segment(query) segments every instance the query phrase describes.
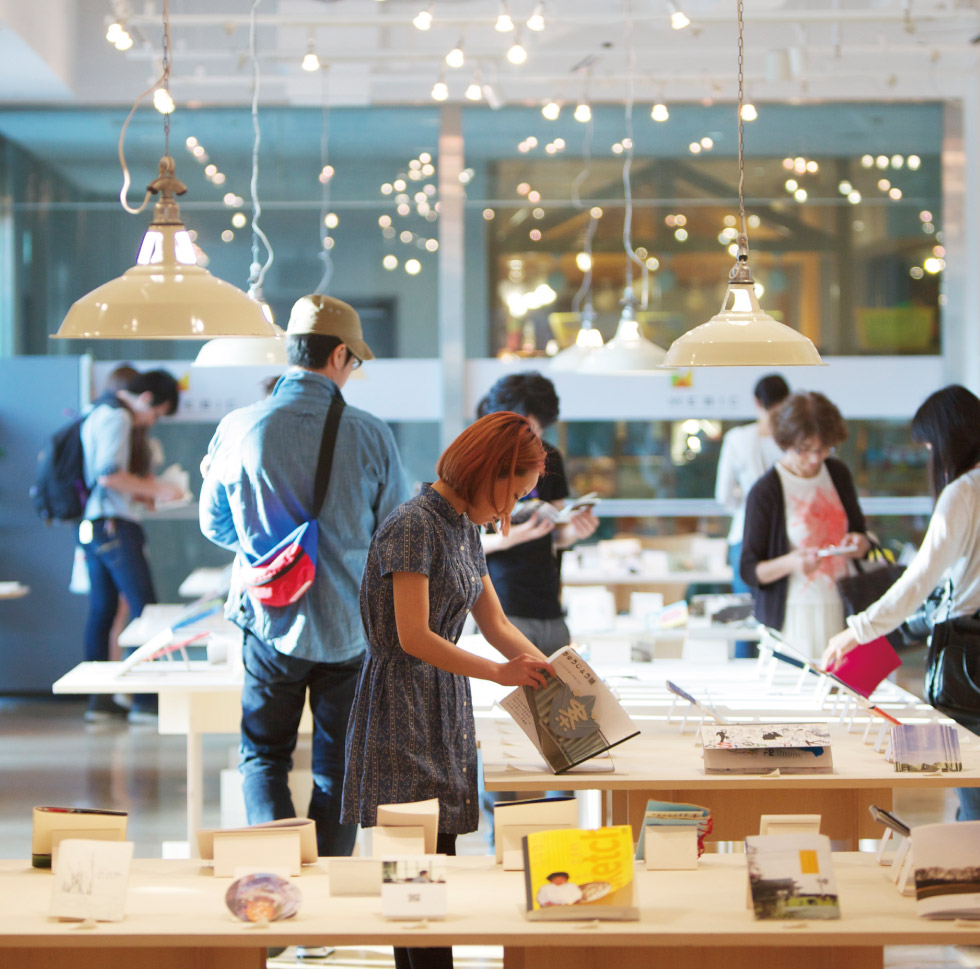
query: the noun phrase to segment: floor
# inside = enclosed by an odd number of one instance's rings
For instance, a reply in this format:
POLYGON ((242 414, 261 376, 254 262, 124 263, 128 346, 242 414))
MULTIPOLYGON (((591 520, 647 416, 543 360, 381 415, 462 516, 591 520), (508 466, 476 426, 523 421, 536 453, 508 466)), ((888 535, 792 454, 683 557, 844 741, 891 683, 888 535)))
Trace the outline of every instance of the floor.
MULTIPOLYGON (((183 840, 185 819, 184 738, 158 735, 153 726, 128 726, 125 722, 93 725, 83 723, 81 701, 57 698, 21 699, 0 698, 0 858, 26 858, 30 852, 32 806, 39 804, 109 805, 130 811, 129 832, 138 856, 160 856, 162 842, 183 840)), ((965 966, 980 967, 980 952, 954 947, 890 947, 886 949, 886 969, 960 969, 965 966)), ((339 949, 322 958, 298 958, 295 949, 270 955, 269 967, 324 965, 332 969, 392 966, 390 949, 339 949)), ((219 771, 228 765, 231 738, 210 736, 204 741, 205 825, 218 826, 219 771)), ((912 824, 953 818, 954 807, 952 795, 926 791, 913 795, 896 796, 895 812, 912 824)), ((459 969, 494 969, 501 965, 501 950, 490 947, 457 948, 456 964, 459 969)), ((461 839, 460 852, 481 854, 488 850, 483 832, 461 839)))

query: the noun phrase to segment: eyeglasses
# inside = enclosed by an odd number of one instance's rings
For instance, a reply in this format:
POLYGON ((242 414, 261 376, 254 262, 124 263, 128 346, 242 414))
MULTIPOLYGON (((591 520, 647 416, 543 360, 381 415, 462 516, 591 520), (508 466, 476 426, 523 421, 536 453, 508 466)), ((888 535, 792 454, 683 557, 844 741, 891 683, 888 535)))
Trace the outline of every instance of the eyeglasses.
POLYGON ((794 445, 792 449, 794 453, 801 457, 817 456, 826 457, 835 453, 836 448, 832 446, 827 446, 821 445, 816 447, 804 446, 798 446, 794 445))
POLYGON ((353 354, 348 351, 350 359, 352 362, 351 367, 352 371, 360 368, 363 362, 362 360, 353 354))

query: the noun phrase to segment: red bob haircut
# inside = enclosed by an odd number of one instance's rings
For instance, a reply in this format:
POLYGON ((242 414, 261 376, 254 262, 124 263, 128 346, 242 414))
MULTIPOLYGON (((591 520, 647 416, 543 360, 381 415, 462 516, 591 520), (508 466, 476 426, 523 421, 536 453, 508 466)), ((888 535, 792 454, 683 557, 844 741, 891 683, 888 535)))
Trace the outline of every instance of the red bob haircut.
MULTIPOLYGON (((439 478, 453 489, 457 495, 468 503, 475 502, 481 489, 489 482, 504 478, 513 479, 535 470, 539 475, 544 471, 545 453, 543 446, 526 418, 513 412, 501 411, 482 417, 461 433, 442 454, 436 468, 439 478)), ((494 509, 502 514, 502 509, 494 509)))

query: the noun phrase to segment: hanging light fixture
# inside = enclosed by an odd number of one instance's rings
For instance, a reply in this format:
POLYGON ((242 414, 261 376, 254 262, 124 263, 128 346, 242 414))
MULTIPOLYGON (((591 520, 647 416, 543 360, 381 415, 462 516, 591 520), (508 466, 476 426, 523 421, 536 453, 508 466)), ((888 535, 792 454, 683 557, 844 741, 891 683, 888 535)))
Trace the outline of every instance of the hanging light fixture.
POLYGON ((632 247, 631 228, 633 207, 630 174, 634 143, 632 119, 635 54, 633 39, 632 4, 626 0, 626 34, 628 58, 626 105, 625 109, 626 135, 623 141, 625 154, 623 177, 625 208, 623 231, 623 243, 627 258, 626 267, 626 284, 621 304, 623 308, 616 333, 612 339, 586 356, 578 370, 583 373, 637 373, 644 372, 658 375, 667 373, 662 367, 666 351, 642 335, 635 311, 635 296, 633 288, 633 265, 639 265, 643 280, 643 293, 642 306, 646 306, 648 269, 632 247))
POLYGON ((595 324, 596 315, 590 298, 583 309, 581 315, 581 324, 575 342, 570 346, 558 352, 550 361, 550 369, 558 371, 576 371, 581 370, 586 358, 603 344, 602 336, 595 324))
MULTIPOLYGON (((261 80, 256 45, 256 11, 262 0, 253 0, 250 15, 249 45, 253 80, 251 110, 253 130, 253 144, 250 185, 252 212, 251 226, 252 234, 252 260, 250 265, 248 297, 256 304, 269 324, 274 324, 273 313, 263 294, 262 283, 274 260, 274 253, 270 242, 260 226, 261 206, 258 191, 259 167, 259 153, 261 138, 258 110, 261 80), (259 262, 259 241, 265 246, 267 257, 264 265, 259 262)), ((219 337, 204 343, 194 362, 195 367, 260 366, 287 366, 285 331, 273 325, 274 334, 265 338, 245 337, 219 337)))
POLYGON ((137 99, 120 133, 120 154, 124 176, 120 199, 125 211, 135 214, 144 210, 152 195, 158 195, 152 221, 143 237, 136 264, 121 276, 88 293, 72 305, 55 338, 84 339, 208 339, 214 336, 269 336, 276 332, 256 304, 237 288, 217 278, 198 265, 194 245, 180 215, 176 197, 186 192, 186 186, 176 178, 174 160, 169 153, 170 113, 164 114, 165 153, 159 164, 159 176, 149 185, 141 207, 133 210, 125 200, 130 181, 122 150, 126 129, 141 100, 161 86, 169 94, 170 57, 169 2, 163 1, 163 71, 160 79, 137 99))
POLYGON ((744 176, 743 133, 743 0, 737 0, 738 34, 738 200, 741 232, 738 237, 736 262, 730 273, 728 288, 720 312, 709 320, 684 334, 671 345, 664 362, 669 367, 715 366, 811 366, 823 363, 813 343, 804 335, 766 314, 760 307, 748 258, 749 253, 743 192, 744 176))

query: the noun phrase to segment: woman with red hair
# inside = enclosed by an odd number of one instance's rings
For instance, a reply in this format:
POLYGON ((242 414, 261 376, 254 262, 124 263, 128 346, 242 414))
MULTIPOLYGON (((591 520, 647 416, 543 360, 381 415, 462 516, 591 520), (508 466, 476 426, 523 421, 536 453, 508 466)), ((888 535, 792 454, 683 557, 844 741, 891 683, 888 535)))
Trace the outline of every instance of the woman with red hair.
MULTIPOLYGON (((506 617, 488 576, 480 535, 480 527, 496 521, 506 534, 513 505, 534 488, 544 467, 545 451, 526 418, 511 412, 497 412, 477 420, 448 447, 437 464, 438 480, 393 511, 373 537, 361 586, 361 613, 369 646, 361 669, 347 732, 347 764, 343 795, 342 822, 375 826, 377 805, 439 798, 438 853, 455 854, 455 836, 476 830, 479 818, 475 732, 468 677, 487 679, 506 686, 541 686, 552 669, 544 656, 506 617), (455 645, 470 611, 485 639, 505 657, 502 663, 478 656, 455 645)), ((452 965, 451 949, 395 949, 396 966, 403 969, 452 965)))

